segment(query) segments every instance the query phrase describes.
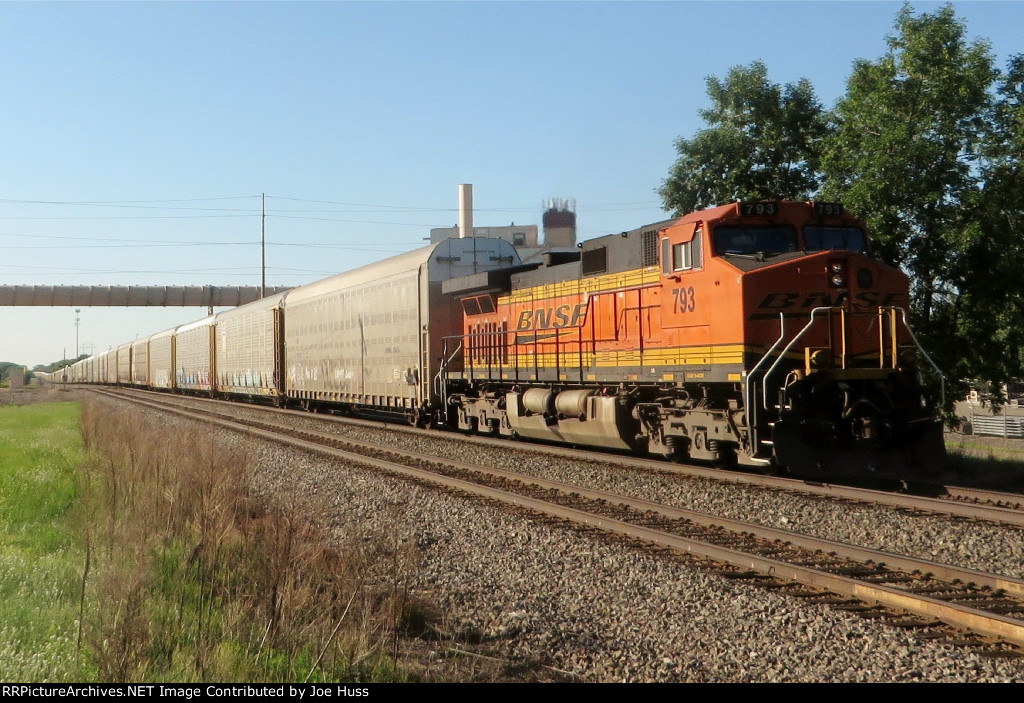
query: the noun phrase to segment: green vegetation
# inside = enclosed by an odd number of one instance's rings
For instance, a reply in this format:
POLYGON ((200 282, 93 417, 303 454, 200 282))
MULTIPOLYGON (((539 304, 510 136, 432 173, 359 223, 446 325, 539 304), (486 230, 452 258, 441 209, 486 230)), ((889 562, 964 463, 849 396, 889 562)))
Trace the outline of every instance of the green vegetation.
POLYGON ((22 372, 26 381, 31 377, 31 372, 25 373, 25 366, 11 362, 0 362, 0 387, 8 387, 11 373, 15 373, 22 372))
POLYGON ((734 66, 723 82, 713 75, 706 80, 712 107, 698 112, 709 126, 690 139, 680 138, 675 142, 679 157, 659 192, 666 207, 680 216, 696 209, 732 201, 738 196, 749 200, 766 199, 803 199, 818 190, 821 184, 820 161, 822 140, 828 133, 827 115, 817 99, 812 86, 806 79, 783 86, 769 82, 767 69, 762 62, 754 62, 750 67, 734 66))
POLYGON ((416 554, 384 540, 353 538, 345 548, 331 547, 314 527, 299 517, 300 504, 285 509, 269 506, 250 492, 248 478, 251 462, 243 450, 223 450, 195 440, 195 429, 170 429, 128 413, 86 403, 83 413, 83 435, 90 454, 85 464, 83 537, 89 557, 88 581, 95 590, 95 608, 87 618, 86 641, 101 680, 113 682, 325 681, 346 682, 395 681, 406 677, 396 665, 399 640, 413 622, 423 624, 423 611, 404 589, 416 554))
POLYGON ((659 191, 666 208, 682 214, 695 208, 742 199, 837 199, 868 223, 875 254, 911 276, 911 312, 918 335, 953 384, 950 400, 966 394, 965 378, 983 378, 997 395, 1001 384, 1024 375, 1024 291, 1017 282, 1024 258, 1024 57, 1012 56, 1001 71, 986 40, 971 39, 953 4, 917 16, 908 4, 897 15, 883 56, 856 61, 844 94, 831 110, 822 109, 808 80, 782 86, 769 81, 766 67, 760 62, 732 68, 723 82, 713 75, 707 79, 711 108, 699 112, 708 125, 692 138, 676 140, 679 157, 659 191))
POLYGON ((62 525, 78 494, 77 470, 82 458, 78 427, 79 407, 73 402, 0 407, 0 663, 0 682, 71 682, 89 674, 80 669, 76 646, 83 552, 79 551, 62 525))
POLYGON ((1018 440, 968 435, 947 435, 946 440, 947 451, 950 458, 950 468, 963 484, 981 488, 989 488, 995 490, 1024 491, 1024 443, 1018 440))
POLYGON ((88 401, 81 411, 76 403, 44 403, 0 408, 0 681, 7 682, 363 682, 408 680, 414 677, 398 664, 402 638, 423 632, 430 612, 405 589, 417 560, 416 551, 387 538, 355 534, 339 549, 299 516, 301 503, 276 508, 251 493, 248 484, 251 463, 244 451, 218 450, 196 441, 194 431, 178 430, 88 401))

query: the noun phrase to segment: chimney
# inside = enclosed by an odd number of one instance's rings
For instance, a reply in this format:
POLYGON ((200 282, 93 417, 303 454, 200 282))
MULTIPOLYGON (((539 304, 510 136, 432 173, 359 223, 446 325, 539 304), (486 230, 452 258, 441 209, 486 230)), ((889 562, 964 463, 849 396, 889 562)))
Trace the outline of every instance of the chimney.
POLYGON ((473 213, 472 184, 461 184, 459 187, 459 237, 462 238, 474 236, 473 223, 473 213))

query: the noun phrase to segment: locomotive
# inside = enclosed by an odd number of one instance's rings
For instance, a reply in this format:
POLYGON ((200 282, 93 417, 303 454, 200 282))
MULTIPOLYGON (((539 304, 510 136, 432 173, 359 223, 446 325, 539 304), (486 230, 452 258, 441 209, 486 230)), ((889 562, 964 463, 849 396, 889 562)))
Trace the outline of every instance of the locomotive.
POLYGON ((938 471, 946 459, 941 422, 936 420, 934 395, 926 390, 918 364, 927 363, 942 392, 942 375, 918 344, 907 322, 909 280, 901 271, 870 258, 864 228, 837 203, 738 202, 689 214, 680 219, 581 243, 580 259, 473 284, 452 281, 445 285, 463 301, 465 325, 461 338, 448 340, 457 352, 446 366, 443 406, 460 429, 754 467, 771 472, 782 467, 800 476, 873 475, 899 479, 920 478, 938 471))
POLYGON ((908 325, 909 279, 899 270, 871 259, 863 225, 833 202, 736 202, 580 244, 577 252, 550 252, 541 263, 524 264, 510 242, 488 238, 449 239, 108 350, 72 366, 67 379, 264 400, 280 404, 405 418, 422 425, 748 467, 812 477, 871 475, 907 480, 935 474, 945 461, 942 427, 934 412, 943 380, 908 325), (926 372, 935 378, 937 394, 923 381, 926 372))

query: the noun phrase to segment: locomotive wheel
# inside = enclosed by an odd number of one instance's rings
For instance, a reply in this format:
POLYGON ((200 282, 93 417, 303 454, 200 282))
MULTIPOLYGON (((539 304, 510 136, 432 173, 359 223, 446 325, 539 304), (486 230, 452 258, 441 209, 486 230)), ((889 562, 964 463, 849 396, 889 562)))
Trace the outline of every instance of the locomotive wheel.
POLYGON ((776 476, 783 473, 783 467, 779 464, 774 455, 773 455, 769 462, 765 464, 759 464, 757 469, 760 474, 767 476, 776 476))
POLYGON ((409 424, 417 428, 422 429, 430 427, 433 423, 431 414, 421 409, 417 409, 407 414, 407 420, 409 424))
POLYGON ((717 469, 730 470, 737 468, 737 456, 734 448, 724 444, 720 446, 718 459, 712 461, 712 466, 717 469))

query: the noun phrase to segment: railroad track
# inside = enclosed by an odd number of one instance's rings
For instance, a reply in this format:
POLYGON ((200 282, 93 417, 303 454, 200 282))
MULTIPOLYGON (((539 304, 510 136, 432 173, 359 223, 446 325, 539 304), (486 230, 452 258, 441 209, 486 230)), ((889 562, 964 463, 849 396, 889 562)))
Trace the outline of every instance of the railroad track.
MULTIPOLYGON (((650 473, 662 473, 673 476, 682 475, 742 486, 752 486, 826 500, 843 501, 864 505, 887 506, 914 513, 930 514, 1020 528, 1024 528, 1024 495, 941 485, 929 486, 926 495, 845 485, 806 481, 782 476, 769 476, 690 465, 685 465, 596 451, 530 443, 514 444, 516 451, 544 456, 588 461, 650 473)), ((236 414, 239 407, 273 416, 289 417, 377 429, 382 427, 382 422, 274 408, 268 406, 236 403, 195 397, 175 396, 149 391, 131 389, 118 391, 185 407, 204 406, 221 407, 236 414)), ((447 434, 390 424, 386 428, 392 433, 435 440, 443 436, 445 440, 509 450, 509 440, 477 435, 447 434)))
MULTIPOLYGON (((232 419, 212 409, 189 410, 159 394, 155 397, 129 399, 143 405, 372 468, 529 511, 583 530, 596 529, 634 542, 643 549, 664 550, 674 558, 696 558, 722 576, 747 579, 767 587, 784 589, 790 595, 884 619, 896 626, 918 628, 924 637, 938 637, 957 644, 981 647, 991 654, 1014 654, 1024 643, 1024 581, 854 546, 591 489, 484 466, 452 462, 436 456, 383 449, 376 445, 324 433, 299 430, 282 423, 232 419)), ((123 399, 122 393, 101 392, 123 399)))

